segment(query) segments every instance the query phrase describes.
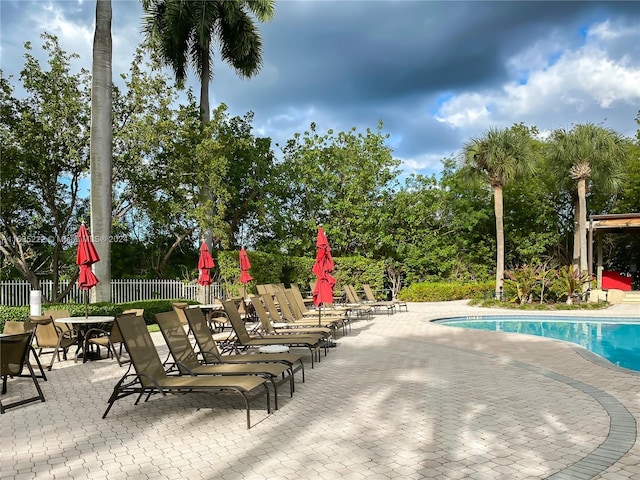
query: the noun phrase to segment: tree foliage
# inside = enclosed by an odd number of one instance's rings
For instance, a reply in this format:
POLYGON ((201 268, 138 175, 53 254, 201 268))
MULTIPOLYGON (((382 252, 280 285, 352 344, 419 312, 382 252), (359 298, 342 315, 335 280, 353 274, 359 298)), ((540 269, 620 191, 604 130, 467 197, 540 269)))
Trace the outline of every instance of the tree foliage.
MULTIPOLYGON (((547 271, 561 271, 571 258, 576 197, 568 169, 559 174, 552 166, 559 163, 554 151, 556 138, 538 139, 536 128, 518 124, 501 133, 526 143, 527 157, 537 174, 512 175, 502 163, 489 173, 489 157, 474 157, 484 163, 460 163, 457 158, 444 158, 440 176, 401 175, 380 121, 375 129, 319 132, 315 123, 283 145, 281 158, 276 158, 269 139, 254 134, 252 113, 232 117, 224 104, 211 111, 210 120, 203 123, 194 93, 182 90, 160 67, 156 57, 147 58, 140 50, 114 93, 113 210, 112 277, 169 277, 195 281, 198 241, 204 229, 210 230, 220 266, 216 273, 235 293, 238 247, 248 247, 257 283, 299 282, 303 287, 312 279, 311 268, 315 254, 316 227, 323 224, 337 262, 336 275, 342 283, 367 283, 397 292, 401 286, 441 280, 486 281, 496 274, 496 215, 491 187, 498 182, 503 190, 505 265, 511 273, 542 264, 547 271)), ((60 50, 54 37, 44 35, 44 48, 49 55, 48 69, 41 68, 26 44, 25 65, 20 80, 24 95, 18 96, 12 79, 0 77, 0 134, 3 146, 1 231, 2 275, 26 278, 35 286, 40 278, 74 278, 75 231, 88 212, 88 194, 84 185, 88 173, 89 83, 88 72, 71 73, 70 64, 75 57, 60 50)), ((591 176, 586 184, 587 214, 640 212, 640 139, 621 139, 623 166, 616 191, 606 187, 607 174, 600 175, 598 161, 591 162, 591 176)), ((634 236, 606 236, 605 268, 627 269, 639 262, 640 246, 634 236)), ((553 295, 551 284, 540 295, 553 295)))
POLYGON ((613 194, 619 189, 624 177, 623 167, 626 153, 624 141, 621 135, 603 127, 588 123, 575 125, 571 130, 558 129, 553 132, 549 144, 548 154, 553 169, 556 173, 560 187, 569 188, 572 196, 575 200, 574 215, 574 248, 573 261, 577 269, 584 273, 587 269, 587 219, 588 215, 587 196, 594 188, 604 194, 613 194))
POLYGON ((87 176, 89 165, 89 74, 84 70, 72 75, 71 63, 78 55, 68 55, 60 49, 57 37, 44 33, 42 47, 48 56, 48 68, 43 68, 32 53, 31 43, 25 43, 25 64, 20 74, 20 80, 26 95, 21 99, 15 97, 9 79, 0 78, 2 113, 0 134, 3 148, 1 187, 2 206, 1 215, 0 248, 4 261, 8 262, 37 290, 40 276, 48 276, 53 279, 56 298, 64 294, 57 288, 60 277, 74 278, 77 273, 75 262, 65 255, 65 248, 75 242, 74 234, 86 208, 80 193, 80 182, 87 176))
POLYGON ((388 232, 383 226, 387 224, 389 214, 385 207, 393 193, 399 162, 392 157, 391 150, 385 143, 387 136, 382 133, 382 121, 375 132, 369 129, 365 133, 359 132, 354 128, 347 132, 335 132, 331 129, 325 134, 318 133, 314 123, 302 134, 296 134, 283 149, 283 161, 279 165, 273 181, 280 187, 272 195, 268 217, 272 219, 271 230, 268 234, 261 234, 257 244, 267 248, 275 246, 293 255, 315 254, 315 233, 318 226, 323 224, 331 244, 332 252, 337 256, 353 255, 374 256, 383 250, 388 232))
POLYGON ((519 124, 513 128, 500 130, 493 128, 489 129, 482 137, 472 139, 463 146, 464 164, 470 169, 485 176, 493 191, 496 228, 496 294, 501 291, 503 284, 505 261, 504 226, 504 202, 503 197, 504 187, 519 177, 530 177, 536 168, 532 156, 531 139, 528 131, 519 124))

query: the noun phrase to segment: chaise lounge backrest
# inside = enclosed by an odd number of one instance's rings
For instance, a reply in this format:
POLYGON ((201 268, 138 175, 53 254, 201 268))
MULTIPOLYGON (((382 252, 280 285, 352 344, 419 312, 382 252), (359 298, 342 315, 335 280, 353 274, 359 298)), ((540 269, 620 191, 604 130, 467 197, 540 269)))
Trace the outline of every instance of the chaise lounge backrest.
POLYGON ((190 369, 200 365, 186 333, 180 320, 174 311, 155 314, 158 325, 174 359, 183 373, 189 373, 179 366, 183 365, 190 369))
POLYGON ((206 318, 199 307, 185 310, 186 315, 190 329, 194 336, 200 355, 205 363, 220 363, 220 358, 221 354, 208 326, 206 318))
POLYGON ((127 315, 119 317, 115 320, 120 331, 126 348, 129 353, 133 366, 136 372, 140 377, 142 384, 146 387, 151 387, 154 385, 147 375, 156 379, 163 379, 167 376, 161 361, 143 318, 144 317, 127 315))
POLYGON ((244 345, 250 342, 251 338, 247 331, 245 326, 236 307, 234 302, 230 300, 223 301, 223 306, 231 324, 240 343, 244 345))

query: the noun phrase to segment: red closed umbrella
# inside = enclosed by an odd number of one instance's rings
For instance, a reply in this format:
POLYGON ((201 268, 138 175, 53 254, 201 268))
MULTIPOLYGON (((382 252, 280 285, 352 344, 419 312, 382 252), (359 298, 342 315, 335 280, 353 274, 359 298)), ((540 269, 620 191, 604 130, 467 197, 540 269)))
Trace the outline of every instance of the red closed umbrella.
POLYGON ((313 292, 313 300, 315 305, 320 307, 319 314, 319 324, 321 324, 321 305, 333 303, 333 289, 336 283, 336 279, 331 274, 334 268, 334 263, 330 251, 329 243, 322 227, 323 226, 319 226, 316 244, 317 250, 316 260, 312 268, 313 272, 317 278, 313 292))
POLYGON ((239 253, 239 263, 241 272, 239 281, 243 284, 243 299, 246 298, 246 284, 254 279, 248 272, 251 266, 246 250, 242 247, 239 253))
POLYGON ((210 302, 210 289, 206 288, 213 283, 209 270, 215 266, 214 262, 206 242, 202 241, 200 248, 200 251, 198 263, 199 275, 197 283, 205 287, 204 295, 206 299, 205 303, 210 302))
POLYGON ((78 285, 80 289, 85 290, 85 317, 88 317, 88 290, 95 286, 99 281, 91 269, 92 265, 100 260, 94 245, 91 240, 90 235, 84 223, 82 223, 77 234, 78 242, 76 260, 76 264, 80 267, 80 271, 78 279, 78 285))
POLYGON ((254 279, 248 272, 251 266, 246 250, 242 247, 239 253, 239 263, 241 272, 240 277, 240 281, 243 285, 249 282, 254 279))
POLYGON ((200 247, 200 252, 198 264, 198 268, 200 272, 197 284, 209 287, 213 282, 210 276, 210 269, 215 266, 215 264, 208 248, 207 244, 203 241, 200 247))

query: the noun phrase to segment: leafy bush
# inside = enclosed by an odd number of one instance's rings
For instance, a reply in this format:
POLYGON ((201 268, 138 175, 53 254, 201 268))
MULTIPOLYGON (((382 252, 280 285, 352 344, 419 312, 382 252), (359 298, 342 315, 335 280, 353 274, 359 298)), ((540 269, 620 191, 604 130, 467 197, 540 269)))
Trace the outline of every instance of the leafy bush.
MULTIPOLYGON (((249 251, 248 254, 251 265, 250 275, 255 279, 247 285, 247 292, 255 293, 257 284, 281 284, 289 285, 294 282, 298 284, 303 291, 308 290, 310 282, 315 282, 316 278, 312 271, 312 267, 315 261, 315 257, 295 257, 263 252, 249 251)), ((384 288, 385 272, 385 265, 383 261, 373 260, 358 256, 334 258, 335 268, 333 273, 337 281, 337 290, 346 283, 352 284, 359 289, 363 283, 368 283, 375 291, 384 288)), ((216 268, 227 295, 233 296, 239 294, 241 286, 239 282, 239 252, 218 252, 216 263, 216 268)))
MULTIPOLYGON (((151 300, 125 303, 121 304, 114 304, 106 302, 96 303, 88 305, 88 315, 95 315, 116 316, 120 314, 125 310, 135 308, 144 308, 144 318, 147 325, 156 324, 155 315, 157 313, 167 312, 172 310, 172 302, 180 301, 192 304, 198 304, 196 302, 179 299, 173 299, 171 300, 151 300)), ((0 306, 0 330, 3 330, 5 321, 23 321, 30 315, 30 306, 24 306, 12 307, 4 306, 0 306)), ((64 304, 51 304, 42 306, 42 311, 63 309, 68 310, 71 316, 85 316, 85 304, 67 303, 64 304)))
POLYGON ((539 281, 539 271, 540 267, 529 265, 524 265, 515 269, 506 271, 504 275, 508 278, 505 282, 505 288, 513 286, 515 287, 518 303, 522 304, 526 304, 533 301, 533 293, 539 281))
POLYGON ((495 283, 492 281, 469 283, 453 282, 447 283, 443 282, 423 283, 417 283, 405 288, 401 289, 398 295, 399 299, 404 301, 421 302, 448 301, 453 300, 468 299, 476 297, 483 297, 494 290, 495 283))
POLYGON ((11 307, 0 305, 0 330, 4 330, 4 325, 6 321, 24 321, 29 315, 30 311, 30 307, 28 306, 11 307))
POLYGON ((593 280, 590 274, 579 270, 572 265, 559 268, 556 272, 554 279, 551 284, 549 289, 558 300, 565 300, 567 304, 572 304, 575 296, 582 292, 584 285, 589 283, 593 280))
POLYGON ((144 317, 146 325, 151 325, 156 324, 155 314, 173 311, 172 302, 185 302, 191 304, 198 304, 198 302, 181 299, 170 299, 168 300, 149 300, 124 303, 118 305, 124 310, 138 308, 144 308, 144 317))
POLYGON ((384 286, 385 271, 386 269, 384 261, 377 261, 358 256, 353 256, 349 257, 340 257, 335 260, 336 268, 333 274, 336 278, 337 282, 337 289, 341 289, 344 285, 348 284, 353 285, 356 289, 360 289, 363 284, 369 284, 373 290, 382 290, 384 286))

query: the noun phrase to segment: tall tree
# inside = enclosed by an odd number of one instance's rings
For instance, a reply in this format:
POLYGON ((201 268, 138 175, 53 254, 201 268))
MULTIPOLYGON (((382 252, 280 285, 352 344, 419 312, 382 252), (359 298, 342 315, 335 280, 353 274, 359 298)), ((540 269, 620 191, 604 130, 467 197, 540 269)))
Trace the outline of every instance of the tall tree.
POLYGON ((587 193, 595 187, 610 194, 620 188, 627 154, 626 144, 622 136, 612 130, 589 123, 574 126, 571 130, 558 129, 553 132, 549 144, 549 157, 561 183, 566 187, 568 180, 572 185, 571 190, 575 196, 574 262, 582 272, 588 271, 587 252, 587 193))
MULTIPOLYGON (((262 39, 253 19, 263 22, 270 20, 275 13, 275 0, 143 0, 143 7, 146 13, 144 21, 144 31, 151 46, 159 52, 160 56, 173 70, 177 80, 181 82, 185 80, 188 66, 193 67, 200 80, 200 114, 203 125, 210 120, 209 91, 209 84, 213 76, 212 48, 218 44, 222 60, 231 65, 241 77, 251 77, 259 71, 262 63, 262 39)), ((213 234, 212 230, 206 229, 203 233, 204 240, 211 246, 213 234)), ((202 195, 211 194, 205 190, 202 195)))
POLYGON ((44 300, 57 301, 67 293, 59 288, 59 279, 75 280, 77 273, 75 263, 66 253, 76 243, 77 219, 82 213, 80 181, 88 173, 89 163, 88 139, 89 121, 89 72, 85 70, 71 75, 71 59, 77 59, 78 55, 68 55, 60 49, 57 38, 45 33, 43 49, 49 54, 48 70, 43 69, 31 52, 32 48, 28 41, 25 45, 25 65, 19 76, 27 98, 15 98, 9 81, 0 75, 0 143, 2 147, 2 174, 0 178, 0 197, 2 201, 0 212, 0 249, 2 260, 10 263, 21 276, 30 282, 33 289, 39 289, 39 279, 44 278, 53 280, 54 286, 52 297, 44 300))
POLYGON ((290 254, 307 255, 315 251, 313 239, 318 224, 323 224, 331 243, 332 253, 337 256, 360 254, 366 256, 378 256, 381 250, 392 241, 387 230, 380 227, 386 225, 391 214, 383 206, 394 189, 400 161, 393 158, 391 149, 386 145, 387 135, 382 133, 382 121, 375 132, 367 129, 366 133, 360 133, 354 128, 347 132, 334 133, 331 129, 323 136, 316 131, 316 125, 312 124, 309 131, 294 136, 283 149, 283 159, 275 183, 280 189, 280 194, 272 207, 270 229, 262 239, 263 243, 276 243, 276 248, 285 248, 290 254))
POLYGON ((520 175, 530 175, 534 167, 532 160, 531 144, 529 135, 519 127, 515 126, 509 129, 500 129, 491 128, 481 137, 472 139, 463 146, 463 162, 485 176, 493 191, 496 228, 496 295, 500 294, 502 290, 504 277, 504 262, 505 254, 503 220, 503 191, 504 185, 520 175))
POLYGON ((166 276, 169 263, 180 251, 185 240, 194 240, 193 233, 197 226, 195 216, 198 211, 196 175, 204 174, 214 164, 209 157, 202 160, 199 145, 203 140, 197 104, 191 93, 187 92, 187 104, 176 106, 179 93, 170 78, 160 72, 155 63, 147 58, 138 49, 131 66, 130 75, 124 77, 125 89, 114 89, 114 218, 113 226, 125 232, 131 241, 145 243, 139 252, 138 272, 131 263, 126 274, 153 274, 161 279, 166 276))
POLYGON ((111 301, 111 233, 112 211, 112 145, 113 141, 112 112, 112 47, 111 24, 112 15, 111 0, 96 0, 96 18, 93 49, 91 107, 90 166, 91 170, 91 231, 100 261, 92 266, 100 282, 92 291, 93 301, 111 301))

